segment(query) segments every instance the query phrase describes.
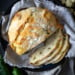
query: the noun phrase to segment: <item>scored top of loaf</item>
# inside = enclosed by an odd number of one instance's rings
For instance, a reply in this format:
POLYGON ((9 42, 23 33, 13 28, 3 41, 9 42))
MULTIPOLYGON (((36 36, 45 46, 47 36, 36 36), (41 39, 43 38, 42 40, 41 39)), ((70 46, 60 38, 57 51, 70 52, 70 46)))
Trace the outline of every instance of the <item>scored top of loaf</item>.
POLYGON ((9 27, 8 33, 9 41, 10 45, 16 53, 20 55, 23 54, 28 51, 35 47, 39 44, 44 41, 59 28, 62 29, 63 29, 63 28, 62 24, 61 26, 54 14, 50 11, 46 9, 34 7, 32 7, 30 8, 21 10, 16 13, 15 14, 12 19, 9 27))

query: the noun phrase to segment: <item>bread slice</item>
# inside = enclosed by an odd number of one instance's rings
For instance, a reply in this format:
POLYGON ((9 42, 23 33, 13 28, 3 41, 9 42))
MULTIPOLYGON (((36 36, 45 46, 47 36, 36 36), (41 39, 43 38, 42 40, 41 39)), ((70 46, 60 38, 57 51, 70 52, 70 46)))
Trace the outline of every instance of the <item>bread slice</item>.
POLYGON ((69 49, 70 45, 69 47, 70 43, 69 45, 69 39, 68 35, 65 35, 64 40, 63 48, 62 48, 60 52, 53 60, 48 62, 47 64, 52 63, 53 64, 57 63, 62 60, 65 55, 69 49))
MULTIPOLYGON (((56 53, 53 55, 53 56, 57 54, 59 51, 55 51, 58 47, 59 46, 59 42, 61 45, 63 42, 63 40, 60 39, 64 36, 63 35, 61 30, 59 30, 48 39, 47 40, 45 46, 42 47, 38 49, 31 55, 30 59, 30 63, 33 64, 40 62, 38 63, 43 64, 41 63, 44 59, 45 60, 44 63, 46 61, 45 58, 49 57, 48 56, 53 54, 54 51, 56 53), (59 41, 61 40, 61 43, 59 41)), ((61 47, 60 46, 60 48, 61 48, 61 47)), ((59 50, 60 50, 60 49, 59 48, 59 50)))

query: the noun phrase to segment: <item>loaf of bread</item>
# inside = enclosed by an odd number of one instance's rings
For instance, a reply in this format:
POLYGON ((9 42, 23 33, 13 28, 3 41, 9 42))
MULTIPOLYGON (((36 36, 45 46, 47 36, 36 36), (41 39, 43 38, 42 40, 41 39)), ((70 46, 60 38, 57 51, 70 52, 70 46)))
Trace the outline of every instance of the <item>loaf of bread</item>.
POLYGON ((40 48, 35 52, 31 55, 30 59, 30 63, 36 65, 40 65, 46 63, 46 62, 52 60, 57 54, 58 56, 58 54, 60 51, 62 47, 63 43, 63 34, 61 30, 59 30, 51 36, 46 42, 45 46, 40 48), (59 43, 59 41, 60 41, 60 42, 59 43))
POLYGON ((34 7, 30 7, 32 8, 24 9, 19 11, 14 15, 12 19, 9 27, 8 32, 9 43, 12 49, 19 55, 21 55, 25 53, 38 45, 44 41, 49 37, 56 31, 59 29, 63 29, 63 26, 61 25, 60 24, 56 17, 55 16, 52 12, 46 9, 34 7))

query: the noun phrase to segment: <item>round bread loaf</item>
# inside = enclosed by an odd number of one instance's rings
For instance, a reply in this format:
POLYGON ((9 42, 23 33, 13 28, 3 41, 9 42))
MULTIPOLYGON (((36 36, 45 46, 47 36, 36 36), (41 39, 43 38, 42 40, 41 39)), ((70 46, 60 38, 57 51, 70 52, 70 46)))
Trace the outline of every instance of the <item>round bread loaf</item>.
POLYGON ((9 43, 12 49, 19 55, 21 55, 25 53, 38 45, 44 41, 50 36, 58 29, 63 29, 63 28, 62 24, 61 26, 54 14, 50 11, 46 9, 34 7, 29 7, 31 8, 21 10, 16 13, 15 14, 12 19, 9 27, 8 32, 9 43))

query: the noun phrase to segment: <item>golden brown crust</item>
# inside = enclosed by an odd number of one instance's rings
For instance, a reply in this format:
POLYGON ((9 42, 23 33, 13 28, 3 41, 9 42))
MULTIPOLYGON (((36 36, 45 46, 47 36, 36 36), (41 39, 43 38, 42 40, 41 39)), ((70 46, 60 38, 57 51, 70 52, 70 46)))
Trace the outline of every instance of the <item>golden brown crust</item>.
POLYGON ((8 35, 11 48, 12 46, 14 50, 17 54, 18 54, 20 55, 30 50, 35 47, 39 44, 44 41, 59 28, 62 29, 63 29, 63 26, 61 25, 60 24, 57 20, 53 13, 46 9, 39 8, 33 7, 23 10, 17 12, 12 19, 12 22, 11 20, 10 26, 8 31, 8 35))

